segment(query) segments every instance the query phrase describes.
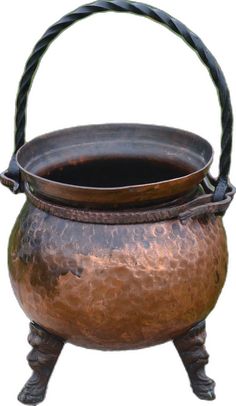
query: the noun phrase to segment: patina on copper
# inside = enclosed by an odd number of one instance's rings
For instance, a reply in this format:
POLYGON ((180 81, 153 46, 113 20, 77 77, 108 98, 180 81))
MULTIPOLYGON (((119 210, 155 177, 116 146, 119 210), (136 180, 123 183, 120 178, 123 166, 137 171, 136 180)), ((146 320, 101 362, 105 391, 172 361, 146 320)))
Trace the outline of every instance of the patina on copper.
POLYGON ((112 1, 104 0, 80 7, 50 28, 36 45, 28 61, 19 87, 16 116, 15 150, 7 170, 0 175, 1 182, 15 193, 25 192, 27 200, 14 226, 9 242, 9 266, 11 282, 16 296, 23 310, 31 320, 29 342, 33 348, 27 359, 34 373, 19 395, 19 400, 26 404, 37 404, 44 399, 49 379, 65 342, 89 348, 104 350, 124 350, 142 348, 172 340, 186 368, 194 393, 201 399, 214 400, 214 381, 206 376, 205 372, 208 356, 204 345, 206 337, 205 319, 215 305, 225 281, 227 269, 227 246, 222 217, 232 200, 235 190, 228 178, 232 140, 232 111, 229 92, 224 76, 214 57, 197 36, 180 22, 162 11, 147 5, 120 0, 112 1), (54 39, 65 29, 75 22, 94 13, 108 11, 126 11, 145 16, 166 26, 183 38, 197 53, 206 66, 217 88, 222 112, 222 129, 220 175, 214 180, 209 173, 213 153, 210 144, 195 134, 167 127, 135 124, 112 124, 76 127, 63 130, 38 137, 25 145, 26 104, 33 78, 42 56, 54 39))

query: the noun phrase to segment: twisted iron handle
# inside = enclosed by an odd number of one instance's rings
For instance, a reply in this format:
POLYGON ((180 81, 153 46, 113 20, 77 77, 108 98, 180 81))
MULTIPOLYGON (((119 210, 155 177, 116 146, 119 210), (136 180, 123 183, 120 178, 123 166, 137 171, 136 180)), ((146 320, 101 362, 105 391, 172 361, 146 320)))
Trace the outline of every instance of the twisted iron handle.
MULTIPOLYGON (((49 46, 57 36, 67 28, 76 22, 95 13, 109 11, 128 12, 147 17, 165 26, 185 40, 190 47, 195 50, 201 60, 206 66, 218 91, 220 104, 222 111, 222 132, 220 165, 220 172, 214 194, 214 200, 217 201, 223 200, 228 187, 228 175, 230 167, 232 140, 232 131, 233 117, 229 91, 225 79, 224 75, 215 58, 207 48, 199 37, 191 31, 182 23, 165 12, 151 6, 137 2, 131 2, 124 0, 105 1, 100 0, 80 7, 71 13, 65 16, 55 24, 49 28, 40 40, 36 45, 26 65, 24 73, 20 82, 16 105, 15 147, 15 153, 24 144, 25 140, 26 110, 28 96, 33 79, 42 57, 49 46)), ((13 170, 17 170, 14 165, 13 170)), ((15 164, 14 157, 13 164, 15 164)))

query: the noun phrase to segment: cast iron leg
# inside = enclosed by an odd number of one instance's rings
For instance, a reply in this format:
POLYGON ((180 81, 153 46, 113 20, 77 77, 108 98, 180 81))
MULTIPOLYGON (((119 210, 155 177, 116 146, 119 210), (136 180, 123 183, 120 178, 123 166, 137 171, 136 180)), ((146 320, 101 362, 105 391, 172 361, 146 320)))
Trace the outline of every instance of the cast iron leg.
POLYGON ((33 374, 19 395, 18 400, 25 404, 32 405, 36 405, 44 400, 46 393, 48 382, 64 344, 62 340, 50 334, 34 323, 30 323, 30 332, 28 340, 33 349, 29 354, 27 358, 29 364, 33 371, 33 374))
POLYGON ((209 356, 204 345, 205 344, 206 336, 205 321, 202 321, 191 329, 185 334, 175 339, 174 340, 174 344, 181 358, 189 377, 193 391, 200 399, 209 400, 215 399, 215 392, 214 394, 215 382, 205 375, 205 366, 208 362, 209 356))

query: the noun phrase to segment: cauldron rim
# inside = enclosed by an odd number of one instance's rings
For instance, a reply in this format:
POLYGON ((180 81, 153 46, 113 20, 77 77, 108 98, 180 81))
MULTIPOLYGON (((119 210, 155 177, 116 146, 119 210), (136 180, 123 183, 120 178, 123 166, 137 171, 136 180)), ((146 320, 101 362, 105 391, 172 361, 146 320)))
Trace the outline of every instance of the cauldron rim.
MULTIPOLYGON (((188 131, 170 127, 145 124, 121 123, 116 124, 98 124, 79 126, 58 130, 37 137, 22 146, 17 153, 16 157, 17 163, 20 169, 23 181, 27 182, 32 192, 47 200, 70 206, 80 206, 90 208, 101 208, 134 207, 142 205, 149 205, 155 202, 161 202, 169 201, 188 193, 199 185, 208 172, 213 160, 213 149, 209 142, 198 135, 188 131), (142 134, 143 140, 143 145, 147 145, 147 132, 154 142, 153 134, 160 137, 161 134, 166 136, 164 145, 176 150, 176 154, 189 152, 199 161, 199 168, 186 175, 163 181, 130 185, 111 187, 96 187, 67 184, 47 179, 38 175, 34 166, 36 162, 44 162, 46 155, 45 149, 47 145, 59 145, 63 138, 65 143, 61 148, 62 152, 69 151, 70 145, 65 146, 71 138, 91 135, 98 136, 110 134, 115 132, 119 133, 126 132, 128 138, 142 134), (43 146, 44 150, 39 150, 43 146)), ((112 143, 117 145, 118 140, 113 139, 112 143)), ((54 149, 49 149, 50 154, 54 149)), ((58 147, 54 151, 59 151, 58 147)), ((94 146, 97 142, 98 141, 94 141, 94 146)))

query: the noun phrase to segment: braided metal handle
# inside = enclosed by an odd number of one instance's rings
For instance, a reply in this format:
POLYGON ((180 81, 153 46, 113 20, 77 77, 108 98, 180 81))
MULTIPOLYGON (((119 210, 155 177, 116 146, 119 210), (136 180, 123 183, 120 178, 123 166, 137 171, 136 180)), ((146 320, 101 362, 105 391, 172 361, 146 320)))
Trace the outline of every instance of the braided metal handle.
MULTIPOLYGON (((55 24, 49 28, 40 40, 36 45, 26 65, 24 73, 20 82, 18 95, 16 105, 15 147, 15 153, 24 144, 25 140, 26 110, 28 96, 33 79, 42 57, 49 46, 60 33, 77 21, 81 20, 93 14, 107 11, 128 12, 147 17, 165 26, 185 40, 190 47, 195 50, 201 60, 206 66, 218 91, 220 104, 222 111, 222 132, 220 166, 220 174, 217 183, 214 195, 214 200, 217 201, 223 200, 228 186, 228 175, 230 167, 232 140, 232 129, 233 117, 229 91, 225 79, 224 75, 215 58, 204 44, 200 38, 179 21, 163 11, 148 5, 137 2, 131 2, 123 0, 107 1, 98 0, 96 2, 80 7, 71 13, 65 16, 55 24)), ((13 174, 16 171, 15 160, 13 156, 12 165, 13 174)))

